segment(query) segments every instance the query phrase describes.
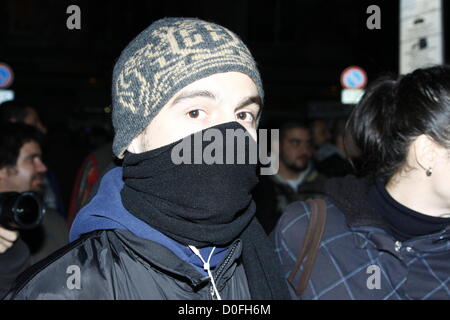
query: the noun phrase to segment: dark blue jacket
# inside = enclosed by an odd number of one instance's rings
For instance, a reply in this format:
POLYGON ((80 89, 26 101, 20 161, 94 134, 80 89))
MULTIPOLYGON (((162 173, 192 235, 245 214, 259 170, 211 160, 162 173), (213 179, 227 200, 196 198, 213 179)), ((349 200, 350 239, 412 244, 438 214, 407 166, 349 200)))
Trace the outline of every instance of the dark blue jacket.
MULTIPOLYGON (((450 227, 437 233, 411 239, 404 242, 397 241, 388 231, 387 226, 381 217, 369 204, 367 193, 369 188, 369 181, 349 176, 345 178, 330 180, 326 187, 327 196, 327 224, 310 280, 302 298, 294 293, 293 287, 289 285, 293 297, 299 299, 445 299, 450 299, 450 227)), ((305 202, 296 202, 288 207, 279 222, 272 236, 275 243, 277 254, 287 278, 295 262, 308 222, 310 210, 305 202)))

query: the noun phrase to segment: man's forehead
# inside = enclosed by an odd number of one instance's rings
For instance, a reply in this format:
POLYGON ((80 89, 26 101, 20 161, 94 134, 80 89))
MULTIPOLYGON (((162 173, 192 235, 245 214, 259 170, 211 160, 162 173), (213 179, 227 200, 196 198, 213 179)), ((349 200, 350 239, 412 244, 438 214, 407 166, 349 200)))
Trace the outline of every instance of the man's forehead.
POLYGON ((254 81, 247 75, 243 73, 239 72, 230 71, 230 72, 219 73, 213 74, 207 77, 202 78, 186 86, 177 92, 172 98, 173 101, 179 96, 187 94, 191 92, 207 92, 212 93, 215 97, 219 96, 221 91, 224 85, 231 87, 235 86, 243 92, 253 95, 259 95, 257 87, 254 81), (246 86, 242 86, 242 84, 246 84, 246 86))
POLYGON ((26 141, 22 146, 20 150, 20 154, 21 156, 25 156, 33 154, 41 155, 41 149, 39 144, 35 141, 26 141))
POLYGON ((308 129, 307 128, 299 127, 295 127, 288 130, 287 129, 286 136, 288 138, 309 139, 310 137, 310 133, 308 129))

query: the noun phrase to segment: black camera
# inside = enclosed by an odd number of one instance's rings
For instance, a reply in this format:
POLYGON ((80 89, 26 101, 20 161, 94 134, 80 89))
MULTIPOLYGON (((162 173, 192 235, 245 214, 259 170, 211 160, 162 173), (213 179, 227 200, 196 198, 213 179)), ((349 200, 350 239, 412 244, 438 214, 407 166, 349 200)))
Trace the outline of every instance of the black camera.
POLYGON ((0 194, 0 225, 8 229, 25 230, 32 229, 38 226, 41 222, 45 214, 45 208, 42 200, 40 196, 33 192, 5 192, 0 194))

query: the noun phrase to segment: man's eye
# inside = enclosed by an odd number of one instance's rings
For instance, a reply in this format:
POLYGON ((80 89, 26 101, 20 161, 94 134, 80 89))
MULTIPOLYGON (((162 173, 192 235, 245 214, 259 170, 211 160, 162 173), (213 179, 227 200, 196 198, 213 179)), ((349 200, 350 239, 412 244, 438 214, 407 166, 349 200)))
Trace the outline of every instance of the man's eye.
POLYGON ((240 120, 249 122, 253 121, 255 117, 254 116, 251 112, 240 112, 237 114, 237 118, 240 120))
POLYGON ((188 112, 189 117, 195 119, 199 117, 203 111, 198 109, 194 109, 196 110, 192 110, 188 112))

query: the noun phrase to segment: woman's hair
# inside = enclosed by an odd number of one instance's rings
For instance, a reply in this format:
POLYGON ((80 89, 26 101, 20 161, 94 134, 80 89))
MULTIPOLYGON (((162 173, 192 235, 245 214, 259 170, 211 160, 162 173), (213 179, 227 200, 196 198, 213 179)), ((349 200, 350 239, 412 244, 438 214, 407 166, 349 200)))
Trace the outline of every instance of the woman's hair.
POLYGON ((359 161, 360 165, 368 176, 389 179, 405 165, 410 144, 414 139, 423 134, 427 135, 440 145, 450 150, 450 66, 436 66, 431 68, 418 69, 411 73, 400 77, 396 80, 391 78, 382 78, 373 83, 368 89, 349 117, 347 125, 347 130, 361 153, 359 161))

